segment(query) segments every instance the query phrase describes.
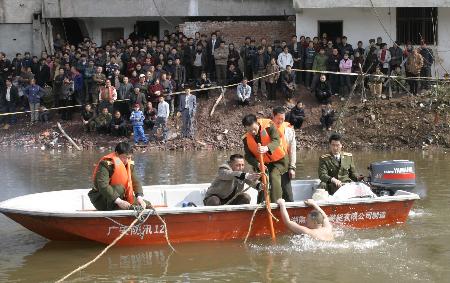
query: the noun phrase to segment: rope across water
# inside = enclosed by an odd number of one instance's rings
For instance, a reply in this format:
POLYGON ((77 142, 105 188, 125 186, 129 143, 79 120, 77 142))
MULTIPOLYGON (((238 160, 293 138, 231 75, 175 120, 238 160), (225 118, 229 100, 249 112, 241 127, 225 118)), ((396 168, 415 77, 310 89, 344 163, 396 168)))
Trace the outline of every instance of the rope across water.
MULTIPOLYGON (((170 242, 168 235, 166 222, 163 220, 154 207, 150 204, 149 209, 144 209, 140 206, 133 206, 134 214, 135 218, 127 228, 115 239, 94 258, 90 261, 78 267, 63 277, 56 281, 56 283, 59 283, 64 281, 71 276, 77 272, 81 271, 85 269, 95 262, 102 256, 121 239, 134 227, 138 227, 147 221, 150 215, 154 213, 157 218, 161 221, 164 226, 164 230, 165 238, 169 247, 171 248, 173 252, 177 252, 176 251, 170 242), (146 211, 148 213, 145 215, 146 211)), ((107 217, 107 218, 120 226, 124 225, 112 219, 107 217)))

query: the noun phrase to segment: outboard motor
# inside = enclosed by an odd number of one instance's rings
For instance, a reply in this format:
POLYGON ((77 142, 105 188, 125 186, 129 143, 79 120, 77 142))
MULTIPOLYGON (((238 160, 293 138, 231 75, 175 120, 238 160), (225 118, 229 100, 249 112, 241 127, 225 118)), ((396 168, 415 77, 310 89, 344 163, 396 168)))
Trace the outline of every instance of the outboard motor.
POLYGON ((403 160, 392 160, 390 161, 384 161, 371 163, 369 167, 369 180, 368 180, 372 190, 379 196, 388 195, 394 195, 397 190, 403 190, 410 191, 416 186, 415 165, 413 161, 403 160))

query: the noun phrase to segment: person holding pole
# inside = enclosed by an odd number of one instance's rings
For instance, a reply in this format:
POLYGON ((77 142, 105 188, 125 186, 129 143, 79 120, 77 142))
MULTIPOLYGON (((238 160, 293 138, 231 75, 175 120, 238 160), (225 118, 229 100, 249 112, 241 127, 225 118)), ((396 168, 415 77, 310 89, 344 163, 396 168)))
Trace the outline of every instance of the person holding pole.
MULTIPOLYGON (((275 202, 277 199, 282 198, 282 175, 288 171, 289 165, 289 157, 282 145, 280 136, 276 127, 270 119, 259 119, 253 114, 248 114, 243 118, 242 123, 246 130, 246 133, 243 138, 245 156, 245 160, 257 171, 264 173, 261 168, 267 169, 268 173, 269 182, 271 186, 270 191, 270 198, 271 202, 275 202), (259 159, 262 154, 262 165, 259 159)), ((259 195, 258 200, 260 203, 262 200, 262 195, 259 195)))

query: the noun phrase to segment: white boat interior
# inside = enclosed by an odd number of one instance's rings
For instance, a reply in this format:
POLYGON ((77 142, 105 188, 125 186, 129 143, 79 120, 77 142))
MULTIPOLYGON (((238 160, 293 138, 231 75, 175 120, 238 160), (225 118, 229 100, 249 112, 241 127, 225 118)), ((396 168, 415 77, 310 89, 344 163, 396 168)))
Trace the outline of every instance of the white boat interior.
MULTIPOLYGON (((125 211, 121 210, 113 211, 97 211, 91 203, 88 195, 89 189, 76 189, 72 190, 53 191, 26 195, 7 200, 0 203, 0 212, 8 212, 23 213, 37 215, 49 215, 65 217, 121 216, 130 215, 134 211, 125 211)), ((161 214, 170 213, 178 214, 181 213, 197 213, 209 211, 253 210, 257 205, 257 191, 251 188, 246 191, 251 197, 251 202, 247 205, 233 205, 214 207, 207 207, 203 205, 203 201, 206 191, 210 184, 208 183, 197 184, 161 185, 143 186, 144 198, 150 201, 158 210, 161 214), (193 202, 197 207, 183 207, 183 203, 188 203, 193 202)), ((315 179, 313 180, 296 180, 292 181, 292 185, 294 201, 286 206, 305 206, 303 200, 311 198, 315 191, 319 186, 321 180, 315 179)), ((403 191, 397 191, 396 195, 391 197, 383 197, 372 199, 351 199, 343 201, 324 200, 318 203, 333 205, 334 204, 338 205, 352 203, 380 201, 402 201, 406 199, 418 199, 419 197, 415 194, 403 191)), ((272 204, 273 209, 278 205, 272 204)))

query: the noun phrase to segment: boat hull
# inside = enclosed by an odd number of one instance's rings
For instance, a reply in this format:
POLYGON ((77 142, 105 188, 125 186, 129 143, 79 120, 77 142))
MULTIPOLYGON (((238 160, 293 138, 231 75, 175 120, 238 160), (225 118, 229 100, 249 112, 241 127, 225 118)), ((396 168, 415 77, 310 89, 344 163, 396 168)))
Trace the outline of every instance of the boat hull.
MULTIPOLYGON (((185 208, 174 211, 167 209, 157 209, 167 224, 168 234, 172 243, 177 243, 207 241, 219 241, 245 238, 249 229, 250 221, 256 205, 247 205, 245 206, 231 206, 215 208, 208 207, 196 208, 185 208)), ((32 231, 48 239, 58 241, 88 240, 108 244, 121 234, 135 218, 131 212, 127 215, 98 215, 75 216, 58 214, 52 215, 47 215, 40 213, 27 213, 19 211, 2 211, 5 215, 32 231)), ((320 205, 328 215, 333 224, 357 228, 372 228, 405 223, 414 201, 408 198, 403 200, 367 201, 333 204, 326 204, 320 205)), ((145 221, 135 226, 119 241, 117 245, 141 245, 162 244, 166 242, 164 234, 164 227, 155 215, 150 215, 145 221)), ((267 223, 267 211, 261 207, 255 216, 250 237, 261 237, 270 235, 267 223)), ((304 224, 306 216, 312 208, 304 206, 303 202, 287 203, 291 220, 300 224, 304 224)), ((281 220, 273 223, 277 234, 284 234, 289 232, 281 220)), ((279 208, 272 204, 274 217, 280 218, 279 208)))

